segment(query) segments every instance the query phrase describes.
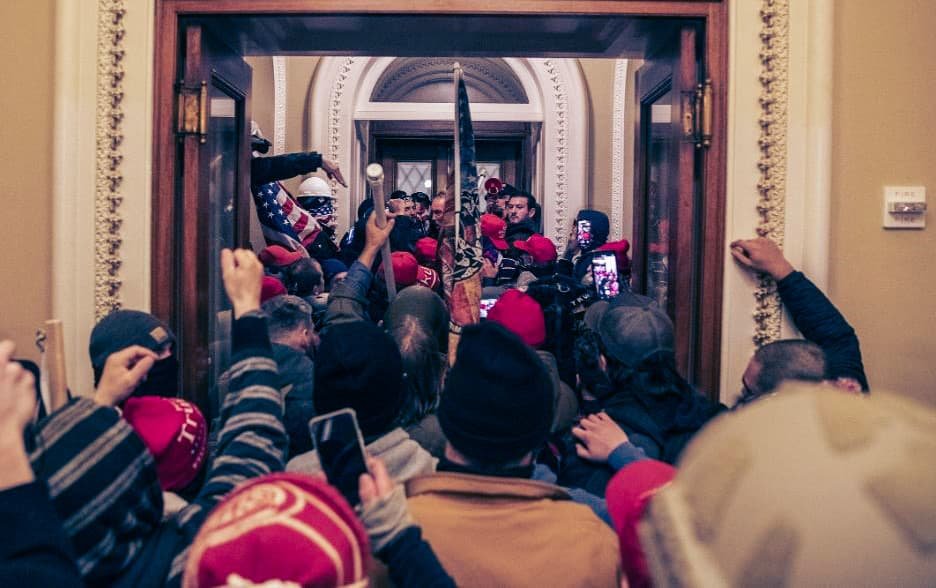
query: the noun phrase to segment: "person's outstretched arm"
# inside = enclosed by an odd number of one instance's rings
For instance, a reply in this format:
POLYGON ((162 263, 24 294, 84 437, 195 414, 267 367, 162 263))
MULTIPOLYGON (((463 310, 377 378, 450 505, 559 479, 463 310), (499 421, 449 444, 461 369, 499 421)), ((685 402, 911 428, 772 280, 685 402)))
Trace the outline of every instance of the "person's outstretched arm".
POLYGON ((370 214, 367 220, 365 246, 355 262, 350 267, 344 281, 334 287, 329 296, 329 300, 325 316, 323 329, 333 325, 361 320, 368 320, 367 309, 369 302, 367 297, 373 278, 372 267, 379 251, 389 237, 395 222, 392 214, 387 212, 387 224, 382 228, 376 226, 376 214, 370 214))
POLYGON ((858 338, 853 328, 825 295, 804 274, 793 267, 776 244, 764 237, 750 240, 737 240, 731 243, 731 253, 740 264, 752 270, 770 275, 776 281, 781 301, 790 313, 797 328, 806 339, 818 345, 826 353, 830 374, 833 378, 854 378, 864 391, 869 389, 867 378, 864 370, 858 338))
POLYGON ((336 162, 323 158, 321 154, 311 151, 285 154, 274 156, 252 158, 251 163, 251 182, 252 186, 258 186, 271 182, 288 179, 296 176, 313 172, 320 168, 325 171, 329 179, 334 179, 343 186, 347 186, 342 174, 336 162))
MULTIPOLYGON (((284 411, 282 394, 277 388, 277 365, 273 359, 265 319, 260 309, 260 295, 263 267, 253 252, 246 250, 223 250, 221 256, 222 273, 226 292, 233 306, 232 343, 232 365, 226 372, 229 382, 229 391, 223 402, 217 447, 202 489, 190 505, 178 513, 175 520, 183 535, 192 540, 213 507, 238 484, 252 478, 283 470, 285 452, 289 441, 282 421, 284 411)), ((188 544, 174 558, 167 585, 179 585, 188 553, 188 544)))
POLYGON ((0 346, 0 464, 0 517, 7 531, 0 545, 0 586, 61 586, 68 587, 84 585, 72 555, 69 541, 51 502, 46 484, 36 479, 28 458, 23 437, 25 428, 32 419, 36 405, 33 375, 18 363, 11 360, 15 345, 10 341, 1 341, 0 346))

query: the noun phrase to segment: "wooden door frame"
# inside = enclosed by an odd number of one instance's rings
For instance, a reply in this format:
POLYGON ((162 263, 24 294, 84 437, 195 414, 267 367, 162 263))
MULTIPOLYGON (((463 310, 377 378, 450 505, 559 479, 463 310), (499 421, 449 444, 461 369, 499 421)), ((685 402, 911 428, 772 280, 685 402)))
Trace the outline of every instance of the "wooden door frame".
POLYGON ((572 16, 597 15, 685 18, 696 18, 704 21, 704 61, 707 75, 713 80, 713 136, 711 147, 703 156, 705 206, 702 213, 700 242, 704 244, 700 263, 698 345, 710 359, 700 365, 697 380, 703 388, 713 392, 719 389, 726 208, 728 84, 728 1, 596 0, 514 0, 509 3, 498 0, 448 0, 443 7, 437 0, 267 0, 261 4, 253 0, 156 0, 156 38, 160 40, 154 51, 154 96, 151 309, 156 316, 171 321, 177 311, 178 302, 176 289, 175 224, 177 218, 175 112, 174 88, 180 62, 179 19, 186 16, 296 14, 379 14, 383 13, 455 15, 464 14, 511 15, 563 14, 572 16))

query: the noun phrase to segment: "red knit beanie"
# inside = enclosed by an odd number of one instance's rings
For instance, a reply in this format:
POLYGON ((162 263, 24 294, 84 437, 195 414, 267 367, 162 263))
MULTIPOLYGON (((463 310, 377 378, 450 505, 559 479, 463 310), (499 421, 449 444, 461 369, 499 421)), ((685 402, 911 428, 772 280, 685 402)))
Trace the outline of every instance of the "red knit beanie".
POLYGON ((438 245, 436 240, 430 237, 422 237, 415 242, 415 254, 420 264, 433 263, 436 257, 438 245))
POLYGON ((487 319, 500 324, 521 338, 524 342, 532 347, 537 348, 546 341, 546 332, 544 315, 541 307, 532 297, 515 289, 510 289, 505 292, 488 312, 487 319))
POLYGON ((183 584, 186 588, 225 586, 233 575, 254 583, 275 580, 294 583, 304 587, 346 586, 362 580, 368 575, 370 549, 366 533, 350 506, 338 492, 324 481, 300 474, 280 473, 257 478, 239 486, 213 510, 196 536, 186 566, 183 584))
POLYGON ((264 276, 262 280, 261 297, 261 304, 274 297, 287 294, 287 290, 280 280, 272 276, 264 276))
POLYGON ((195 479, 205 461, 207 444, 207 428, 205 419, 198 407, 182 399, 150 396, 128 398, 123 407, 123 416, 141 438, 155 459, 160 484, 163 490, 171 491, 184 488, 195 479))

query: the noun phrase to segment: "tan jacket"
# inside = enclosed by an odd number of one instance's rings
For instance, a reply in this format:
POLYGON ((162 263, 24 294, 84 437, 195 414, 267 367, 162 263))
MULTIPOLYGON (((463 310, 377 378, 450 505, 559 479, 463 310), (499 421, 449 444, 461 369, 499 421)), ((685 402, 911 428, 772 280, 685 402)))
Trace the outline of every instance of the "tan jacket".
POLYGON ((617 538, 613 531, 584 506, 574 503, 566 492, 557 486, 527 479, 490 477, 456 473, 439 473, 410 479, 406 485, 410 511, 445 568, 460 587, 591 587, 619 586, 620 560, 617 538))

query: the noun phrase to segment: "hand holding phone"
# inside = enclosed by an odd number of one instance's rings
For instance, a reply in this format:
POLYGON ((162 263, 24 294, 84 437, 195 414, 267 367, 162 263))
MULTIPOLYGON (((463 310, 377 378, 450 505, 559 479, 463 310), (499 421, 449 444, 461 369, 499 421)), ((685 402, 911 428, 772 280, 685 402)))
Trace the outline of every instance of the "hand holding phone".
POLYGON ((594 254, 591 260, 591 270, 596 293, 599 298, 605 300, 616 297, 620 292, 620 286, 618 278, 617 265, 616 258, 614 252, 608 251, 606 252, 598 252, 594 254))
POLYGON ((591 222, 588 220, 579 220, 577 223, 577 232, 576 239, 581 250, 588 250, 591 246, 593 239, 591 232, 591 222))
POLYGON ((335 487, 353 507, 360 503, 359 482, 361 475, 369 473, 366 463, 366 457, 363 439, 353 409, 348 408, 315 417, 309 421, 309 428, 319 461, 329 483, 335 487))

